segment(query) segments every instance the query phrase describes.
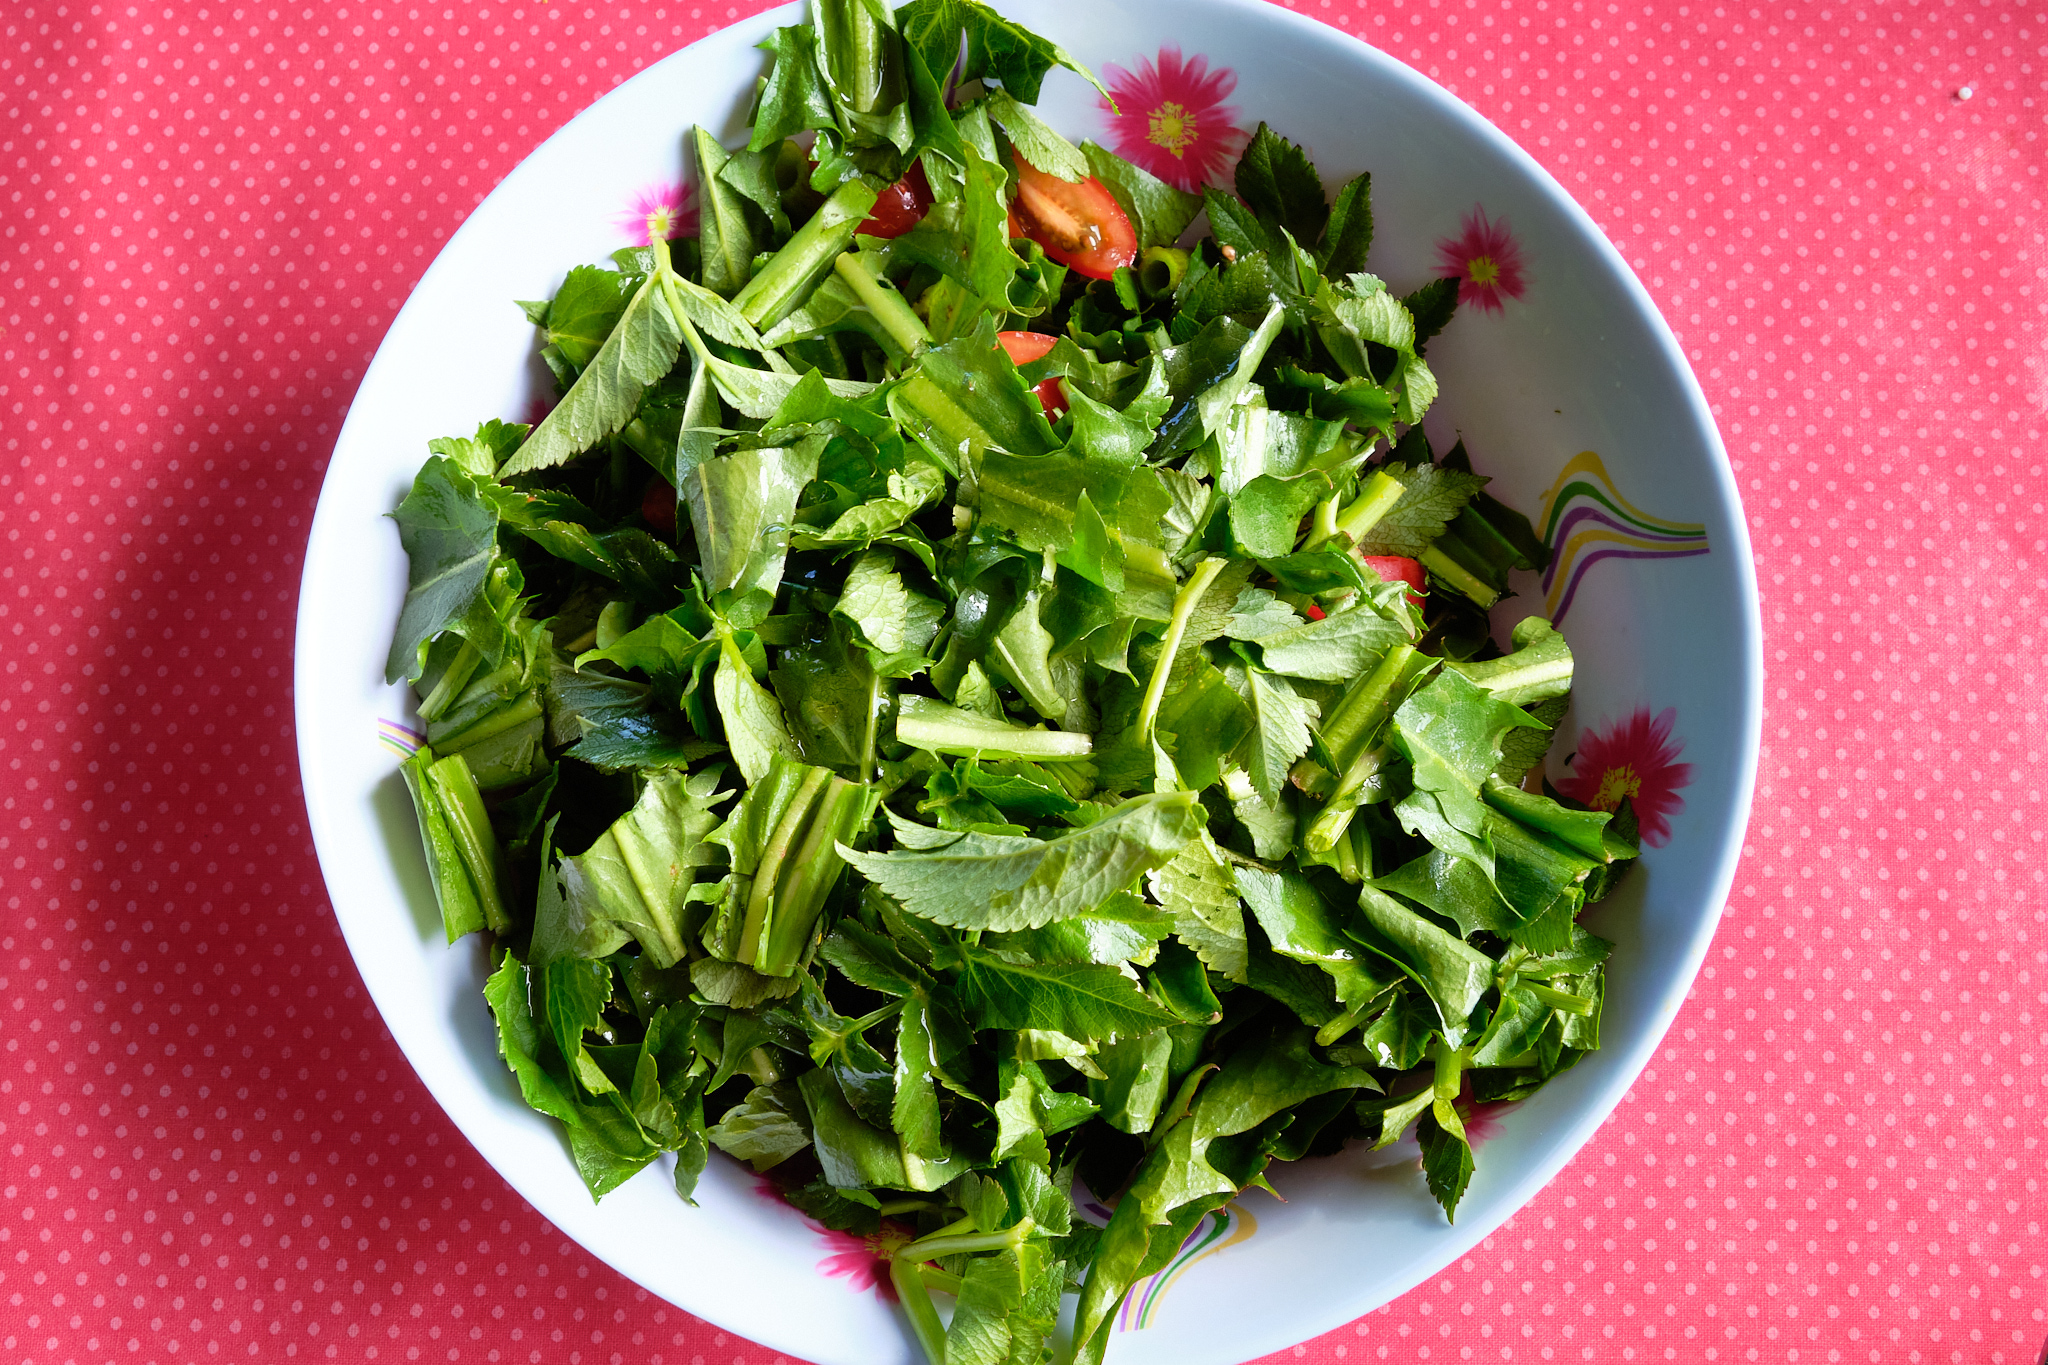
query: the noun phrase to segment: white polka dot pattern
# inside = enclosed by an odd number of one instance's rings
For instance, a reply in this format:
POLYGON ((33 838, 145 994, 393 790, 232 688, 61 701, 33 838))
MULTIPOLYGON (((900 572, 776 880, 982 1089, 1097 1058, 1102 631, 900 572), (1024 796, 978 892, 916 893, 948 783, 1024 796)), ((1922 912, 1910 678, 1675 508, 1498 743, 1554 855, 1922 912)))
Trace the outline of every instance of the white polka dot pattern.
MULTIPOLYGON (((468 208, 548 132, 650 59, 762 5, 14 3, 0 19, 0 757, 0 1361, 343 1359, 767 1365, 770 1355, 651 1299, 560 1238, 484 1165, 425 1096, 365 1001, 323 901, 301 815, 288 717, 293 584, 322 465, 360 371, 410 286, 468 208)), ((2015 4, 1729 6, 1542 0, 1301 0, 1293 5, 1409 61, 1470 101, 1553 170, 1630 257, 1695 361, 1734 458, 1758 550, 1770 675, 1757 812, 1727 921, 1689 1004, 1627 1103, 1554 1185, 1469 1257, 1398 1302, 1290 1354, 1335 1359, 2037 1362, 2048 1334, 2042 1145, 2048 914, 2042 862, 2043 425, 2048 425, 2048 247, 2041 204, 2048 10, 2015 4)))

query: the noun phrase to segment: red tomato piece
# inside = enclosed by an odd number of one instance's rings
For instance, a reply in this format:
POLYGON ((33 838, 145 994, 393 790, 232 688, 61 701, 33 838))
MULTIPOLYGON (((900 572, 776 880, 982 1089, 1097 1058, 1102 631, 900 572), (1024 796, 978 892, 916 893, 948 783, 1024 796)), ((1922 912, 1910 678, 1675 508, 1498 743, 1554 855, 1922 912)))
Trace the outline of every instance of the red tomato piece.
POLYGON ((1071 183, 1034 168, 1020 157, 1017 161, 1019 183, 1011 214, 1026 235, 1043 247, 1048 256, 1090 278, 1109 279, 1117 267, 1133 265, 1138 255, 1137 236, 1128 218, 1109 190, 1095 177, 1071 183))
POLYGON ((870 215, 858 229, 859 233, 880 238, 895 238, 907 233, 920 222, 934 199, 921 164, 914 163, 904 177, 881 192, 870 215))
POLYGON ((665 537, 673 538, 677 529, 677 495, 673 486, 657 474, 651 477, 644 491, 640 510, 643 518, 653 530, 665 537))
POLYGON ((1411 590, 1407 595, 1410 602, 1420 605, 1424 600, 1421 593, 1427 583, 1424 567, 1416 559, 1400 556, 1359 556, 1364 566, 1386 582, 1403 581, 1410 585, 1411 590))
MULTIPOLYGON (((1046 334, 1024 331, 1007 331, 998 334, 997 339, 1013 363, 1020 366, 1043 357, 1057 344, 1057 338, 1046 334)), ((1048 419, 1056 420, 1068 410, 1068 405, 1059 376, 1050 376, 1036 386, 1033 391, 1048 419)))

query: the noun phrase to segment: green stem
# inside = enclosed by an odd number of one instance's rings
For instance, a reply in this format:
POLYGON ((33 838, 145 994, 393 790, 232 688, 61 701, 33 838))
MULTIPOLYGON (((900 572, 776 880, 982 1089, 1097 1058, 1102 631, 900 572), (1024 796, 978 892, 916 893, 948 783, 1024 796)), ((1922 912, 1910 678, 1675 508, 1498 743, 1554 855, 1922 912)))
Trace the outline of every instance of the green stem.
POLYGON ((1439 547, 1431 545, 1419 558, 1424 568, 1447 585, 1470 599, 1483 610, 1489 608, 1498 600, 1499 594, 1488 585, 1442 551, 1439 547))
POLYGON ((1590 1017, 1594 1012, 1596 1007, 1593 1001, 1563 992, 1537 982, 1523 981, 1520 985, 1542 1003, 1552 1008, 1582 1017, 1590 1017))
POLYGON ((1419 656, 1414 648, 1404 643, 1389 648, 1375 669, 1352 686, 1340 700, 1321 731, 1324 742, 1341 765, 1348 765, 1392 711, 1396 691, 1410 677, 1419 656))
POLYGON ((945 1365, 945 1329, 931 1300, 929 1291, 915 1263, 892 1259, 889 1271, 892 1283, 909 1319, 912 1332, 930 1365, 945 1365))
POLYGON ((1382 993, 1377 994, 1323 1025, 1314 1037, 1318 1046, 1328 1047, 1358 1027, 1366 1013, 1386 996, 1382 993))
POLYGON ((869 310, 887 333, 906 356, 911 356, 932 340, 928 330, 896 289, 875 275, 857 252, 844 252, 834 260, 834 270, 869 310))
POLYGON ((447 817, 449 829, 476 890, 488 926, 495 932, 506 930, 510 923, 499 892, 497 873, 498 843, 467 761, 460 754, 439 758, 427 771, 427 778, 447 817))
POLYGON ((1454 1102, 1459 1095, 1466 1056, 1463 1051, 1450 1047, 1439 1034, 1431 1041, 1431 1054, 1435 1063, 1434 1096, 1436 1100, 1446 1103, 1454 1102))
POLYGON ((1303 551, 1313 550, 1334 536, 1338 530, 1337 515, 1337 499, 1334 495, 1316 506, 1310 530, 1301 547, 1303 551))
POLYGON ((1349 535, 1356 543, 1397 504, 1405 491, 1404 484, 1383 470, 1378 470, 1361 488, 1358 496, 1337 516, 1335 529, 1349 535))
POLYGON ((766 975, 785 976, 791 974, 815 926, 827 895, 845 867, 835 845, 852 841, 867 810, 868 788, 831 776, 811 813, 803 841, 784 863, 778 877, 772 924, 767 927, 763 949, 754 965, 766 975))
POLYGON ((733 302, 745 318, 759 330, 771 327, 796 309, 838 255, 850 245, 859 226, 871 212, 879 192, 862 178, 842 183, 818 210, 736 295, 733 302))
POLYGON ((483 656, 472 641, 465 639, 457 654, 427 697, 419 704, 418 713, 421 720, 431 722, 444 713, 462 691, 483 656))
POLYGON ((917 1267, 918 1273, 927 1286, 932 1289, 958 1296, 964 1287, 962 1278, 933 1265, 925 1264, 917 1267))
POLYGON ((1141 745, 1150 743, 1157 714, 1164 695, 1167 680, 1194 608, 1226 564, 1224 560, 1212 557, 1197 565, 1177 595, 1167 631, 1162 640, 1162 647, 1142 702, 1137 723, 1141 745))
POLYGON ((787 857, 806 826, 807 817, 830 776, 824 769, 807 768, 801 784, 764 846, 756 870, 740 934, 738 961, 758 968, 766 952, 770 915, 780 918, 776 894, 787 857))
POLYGON ((860 766, 857 770, 861 783, 872 783, 877 775, 875 758, 882 698, 882 678, 870 669, 868 692, 860 766))
POLYGON ((539 717, 542 713, 540 694, 537 690, 526 694, 509 704, 487 714, 454 735, 444 736, 436 741, 436 750, 443 755, 461 751, 539 717))
POLYGON ((891 1217, 901 1214, 919 1212, 932 1206, 935 1201, 924 1198, 908 1198, 904 1199, 880 1201, 876 1211, 880 1216, 891 1217))
POLYGON ((1178 248, 1155 246, 1145 248, 1141 254, 1137 274, 1140 289, 1149 297, 1158 298, 1171 294, 1181 283, 1189 263, 1188 253, 1178 248))
POLYGON ((1037 1229, 1034 1221, 1027 1217, 1015 1225, 998 1232, 948 1235, 936 1234, 908 1244, 895 1253, 897 1261, 916 1263, 952 1255, 1011 1249, 1019 1245, 1037 1229))
POLYGON ((1186 1076, 1169 1101, 1160 1112, 1160 1121, 1156 1121, 1145 1142, 1145 1148, 1148 1152, 1157 1147, 1168 1131, 1191 1111, 1196 1092, 1207 1074, 1221 1069, 1214 1063, 1206 1063, 1197 1067, 1186 1076))

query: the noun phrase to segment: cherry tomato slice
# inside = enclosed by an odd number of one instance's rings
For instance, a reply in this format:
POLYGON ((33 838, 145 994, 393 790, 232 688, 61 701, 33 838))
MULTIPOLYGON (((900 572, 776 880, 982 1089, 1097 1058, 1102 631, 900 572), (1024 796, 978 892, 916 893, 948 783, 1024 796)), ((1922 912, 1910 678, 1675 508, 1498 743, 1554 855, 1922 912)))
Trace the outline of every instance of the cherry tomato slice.
POLYGON ((640 510, 643 518, 653 530, 665 537, 673 538, 677 529, 677 497, 675 488, 657 474, 650 477, 644 491, 640 510))
POLYGON ((1359 556, 1365 567, 1386 582, 1403 581, 1410 585, 1411 591, 1407 594, 1410 602, 1420 605, 1425 599, 1420 595, 1426 584, 1426 576, 1422 565, 1416 559, 1399 556, 1359 556))
POLYGON ((1019 177, 1018 193, 1012 205, 1014 219, 1028 237, 1038 242, 1050 257, 1090 278, 1109 279, 1116 268, 1133 264, 1138 256, 1137 236, 1128 218, 1109 190, 1094 177, 1071 183, 1034 168, 1020 157, 1017 161, 1019 177))
POLYGON ((914 163, 904 177, 881 192, 870 215, 858 229, 859 233, 880 238, 896 238, 908 232, 920 222, 933 201, 928 181, 920 164, 914 163))
MULTIPOLYGON (((1057 338, 1049 335, 1025 331, 998 332, 997 340, 1015 365, 1022 365, 1043 357, 1057 344, 1057 338)), ((1056 420, 1068 410, 1068 405, 1059 376, 1050 376, 1038 384, 1033 391, 1048 419, 1056 420)))

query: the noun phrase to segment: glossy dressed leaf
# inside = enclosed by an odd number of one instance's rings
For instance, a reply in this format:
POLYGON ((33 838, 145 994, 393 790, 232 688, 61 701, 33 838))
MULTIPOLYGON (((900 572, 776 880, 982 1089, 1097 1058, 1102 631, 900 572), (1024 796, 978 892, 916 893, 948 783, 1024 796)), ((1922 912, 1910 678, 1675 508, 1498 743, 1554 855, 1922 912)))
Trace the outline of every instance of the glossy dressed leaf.
POLYGON ((969 945, 965 947, 957 990, 974 1028, 1045 1029, 1084 1040, 1146 1031, 1174 1021, 1174 1016, 1148 998, 1115 967, 1084 963, 1012 962, 1004 955, 969 945))
POLYGON ((1404 966, 1437 1007, 1440 1027, 1453 1046, 1463 1043, 1467 1020, 1494 981, 1494 961, 1383 892, 1368 886, 1361 889, 1360 905, 1368 922, 1395 961, 1404 966))
POLYGON ((1430 281, 1402 298, 1402 302, 1415 322, 1415 348, 1418 355, 1422 353, 1427 343, 1447 326, 1457 308, 1462 280, 1455 275, 1430 281))
POLYGON ((1238 890, 1276 952, 1300 962, 1315 964, 1330 974, 1340 1001, 1349 1008, 1363 1006, 1395 983, 1398 977, 1381 962, 1363 951, 1343 933, 1335 912, 1300 873, 1241 868, 1237 872, 1238 890))
POLYGON ((1498 761, 1500 736, 1508 727, 1534 724, 1517 708, 1497 700, 1456 672, 1444 671, 1408 698, 1396 711, 1388 735, 1389 744, 1412 763, 1414 791, 1395 808, 1405 827, 1426 837, 1443 850, 1471 860, 1490 876, 1494 872, 1492 848, 1487 833, 1487 809, 1478 792, 1498 761))
POLYGON ((585 265, 571 269, 548 307, 545 323, 548 341, 579 371, 587 366, 603 346, 642 282, 634 274, 585 265))
POLYGON ((1245 762, 1254 787, 1269 801, 1276 800, 1287 783, 1290 768, 1309 748, 1310 725, 1321 715, 1317 702, 1299 695, 1284 677, 1255 668, 1244 667, 1232 670, 1232 681, 1242 680, 1241 693, 1253 718, 1245 762))
POLYGON ((1240 158, 1234 176, 1238 195, 1261 217, 1286 230, 1298 243, 1311 244, 1319 241, 1331 213, 1322 184, 1313 165, 1299 147, 1282 138, 1261 122, 1240 158))
POLYGON ((712 593, 759 588, 772 592, 779 584, 799 497, 816 475, 820 442, 804 441, 794 446, 747 449, 704 461, 684 476, 684 490, 708 588, 712 593))
POLYGON ((811 1145, 807 1112, 794 1086, 785 1083, 774 1086, 759 1086, 750 1091, 744 1100, 727 1110, 716 1125, 705 1130, 708 1141, 733 1158, 749 1162, 757 1172, 768 1170, 811 1145))
POLYGON ((1408 624, 1399 612, 1383 612, 1369 600, 1362 600, 1349 609, 1333 613, 1321 619, 1281 629, 1256 639, 1262 660, 1271 672, 1325 682, 1348 682, 1370 671, 1373 664, 1393 645, 1410 643, 1414 637, 1408 624))
POLYGON ((713 691, 726 742, 740 773, 749 784, 759 781, 777 753, 793 757, 799 752, 786 727, 778 702, 755 678, 728 629, 721 624, 719 657, 713 680, 713 691))
POLYGON ((878 854, 841 850, 848 862, 915 915, 959 928, 1009 930, 1034 928, 1054 920, 1084 914, 1149 871, 1166 865, 1201 825, 1200 805, 1191 794, 1175 792, 1132 798, 1095 823, 1048 839, 970 833, 939 847, 878 854))
POLYGON ((1444 1209, 1447 1221, 1455 1222, 1455 1211, 1464 1194, 1474 1170, 1473 1155, 1464 1135, 1447 1130, 1432 1115, 1424 1114, 1419 1124, 1418 1137, 1422 1147, 1424 1172, 1430 1193, 1444 1209))

